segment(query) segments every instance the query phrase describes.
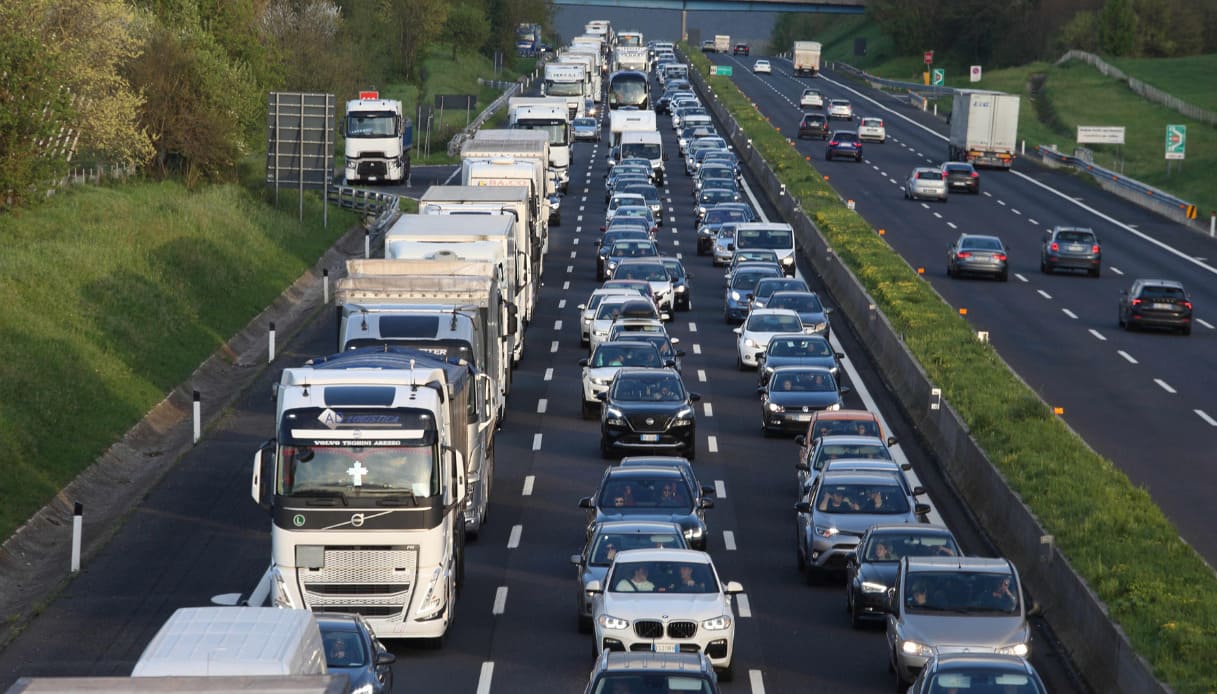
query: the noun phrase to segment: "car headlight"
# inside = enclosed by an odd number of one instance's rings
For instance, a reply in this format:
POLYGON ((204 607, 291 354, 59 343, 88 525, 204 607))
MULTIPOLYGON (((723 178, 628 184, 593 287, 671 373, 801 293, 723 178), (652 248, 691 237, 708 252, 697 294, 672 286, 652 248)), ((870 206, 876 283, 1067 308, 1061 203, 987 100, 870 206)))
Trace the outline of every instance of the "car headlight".
POLYGON ((628 620, 605 614, 598 615, 597 621, 603 629, 620 630, 629 628, 630 624, 628 620))
POLYGON ((729 629, 732 624, 732 617, 729 615, 720 615, 720 616, 702 621, 701 626, 703 629, 713 631, 729 629))
POLYGON ((822 537, 829 538, 836 536, 840 531, 835 527, 823 527, 816 525, 815 530, 816 534, 822 537))
POLYGON ((776 403, 771 402, 766 406, 771 412, 775 413, 779 413, 784 412, 784 406, 776 403))
POLYGON ((794 263, 794 256, 786 256, 781 259, 781 263, 784 265, 789 265, 794 263))
POLYGON ((828 411, 838 411, 841 407, 841 403, 837 402, 832 404, 825 408, 828 411))
POLYGON ((690 405, 686 405, 677 412, 675 416, 677 420, 687 420, 693 418, 694 414, 694 408, 690 405))
POLYGON ((294 603, 293 599, 288 587, 287 581, 280 570, 277 567, 272 570, 272 576, 274 587, 274 595, 273 606, 282 608, 291 609, 298 607, 294 603))
POLYGON ((442 580, 443 574, 443 566, 434 568, 426 593, 415 614, 416 618, 423 619, 431 619, 437 617, 445 605, 445 599, 442 580))
POLYGON ((999 654, 1019 656, 1020 657, 1026 657, 1030 651, 1028 647, 1024 642, 1012 645, 995 649, 995 653, 999 654))
POLYGON ((741 297, 739 292, 733 290, 730 295, 732 300, 736 301, 740 301, 741 297))
POLYGON ((606 378, 590 377, 589 379, 592 384, 597 385, 606 385, 610 382, 611 378, 606 378))
POLYGON ((747 348, 755 348, 759 346, 754 340, 750 338, 746 338, 744 341, 744 346, 747 348))
POLYGON ((585 324, 589 324, 589 326, 592 322, 592 318, 583 318, 583 323, 585 324))
POLYGON ((933 655, 935 650, 930 646, 916 641, 906 640, 901 643, 901 651, 906 655, 929 657, 933 655))
POLYGON ((864 581, 861 585, 861 589, 863 593, 871 594, 884 593, 887 589, 886 585, 879 583, 864 581))
POLYGON ((676 287, 675 287, 674 291, 678 293, 683 293, 687 291, 687 286, 685 285, 680 285, 676 287))

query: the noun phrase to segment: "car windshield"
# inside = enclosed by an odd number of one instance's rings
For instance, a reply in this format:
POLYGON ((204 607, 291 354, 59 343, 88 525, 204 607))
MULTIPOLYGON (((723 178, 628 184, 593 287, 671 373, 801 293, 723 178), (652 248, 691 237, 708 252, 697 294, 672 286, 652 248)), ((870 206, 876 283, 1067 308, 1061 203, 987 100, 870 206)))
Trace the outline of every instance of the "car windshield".
POLYGON ((611 576, 608 581, 609 590, 613 592, 662 592, 703 594, 708 593, 717 593, 719 589, 712 568, 707 564, 699 562, 671 561, 648 561, 644 562, 618 562, 613 565, 611 576))
POLYGON ((837 419, 821 419, 816 422, 815 427, 814 438, 838 435, 849 435, 866 436, 879 438, 881 434, 878 423, 872 419, 859 420, 837 419))
POLYGON ((833 357, 833 351, 827 341, 820 337, 794 338, 781 337, 772 339, 769 343, 767 352, 770 357, 833 357))
POLYGON ((609 344, 604 344, 597 348, 590 364, 592 368, 619 367, 623 366, 656 367, 661 365, 658 353, 652 346, 628 346, 609 344))
POLYGON ((662 282, 670 279, 667 271, 663 264, 652 264, 633 263, 620 266, 614 274, 614 279, 630 279, 641 280, 651 282, 662 282))
POLYGON ((733 200, 737 194, 733 189, 723 188, 710 188, 702 191, 700 195, 700 202, 703 204, 712 204, 725 201, 733 200))
POLYGON ((822 125, 826 120, 824 116, 820 115, 805 115, 803 119, 803 125, 822 125))
POLYGON ((867 561, 873 562, 898 561, 904 557, 959 556, 959 549, 952 537, 944 534, 927 535, 912 533, 885 533, 873 535, 859 554, 867 561))
POLYGON ((1002 244, 998 239, 982 237, 971 237, 962 241, 960 245, 960 249, 995 251, 999 251, 1003 250, 1002 244))
MULTIPOLYGON (((931 694, 959 694, 997 692, 1001 694, 1043 694, 1043 690, 1032 677, 1024 673, 1014 672, 1004 669, 997 670, 978 666, 964 668, 953 665, 951 672, 944 672, 934 675, 927 690, 931 694)), ((608 694, 612 694, 612 690, 608 690, 608 694)))
POLYGON ((855 459, 868 459, 887 460, 891 459, 890 451, 883 444, 835 444, 830 443, 822 445, 817 455, 817 467, 822 467, 824 463, 829 460, 846 458, 855 459))
POLYGON ((705 224, 720 224, 724 222, 731 221, 741 222, 746 221, 747 218, 743 211, 738 209, 712 209, 707 212, 703 222, 705 224))
POLYGON ((802 330, 802 325, 800 320, 796 315, 774 314, 753 314, 748 318, 746 331, 751 332, 798 332, 802 330))
POLYGON ((644 200, 647 204, 660 203, 660 198, 658 192, 653 186, 645 185, 632 185, 627 188, 626 192, 642 196, 644 200))
POLYGON ((1012 574, 975 571, 955 571, 918 571, 910 577, 904 599, 906 609, 912 612, 950 612, 960 614, 992 615, 996 614, 1012 616, 1020 614, 1020 596, 1012 574))
POLYGON ((1086 231, 1062 231, 1057 234, 1057 241, 1067 243, 1083 243, 1090 244, 1094 243, 1094 233, 1086 231))
POLYGON ((855 141, 857 138, 856 134, 852 132, 840 131, 832 134, 832 139, 837 142, 848 142, 855 141))
POLYGON ((948 173, 969 174, 974 170, 971 165, 963 164, 949 164, 944 167, 948 173))
POLYGON ((808 293, 794 294, 774 295, 768 305, 771 308, 781 308, 793 310, 799 313, 819 313, 823 311, 822 305, 817 295, 808 293))
POLYGON ((789 229, 742 229, 738 235, 738 244, 740 248, 773 249, 788 249, 794 247, 793 232, 789 229))
POLYGON ((601 531, 594 540, 588 563, 594 566, 610 566, 618 551, 651 548, 685 548, 686 544, 683 540, 683 536, 675 532, 631 532, 601 531))
POLYGON ((698 175, 704 181, 709 179, 734 180, 735 176, 731 168, 717 166, 711 167, 707 166, 703 166, 698 175))
POLYGON ((365 650, 363 640, 355 631, 337 630, 328 630, 323 626, 322 631, 322 638, 326 656, 326 664, 328 668, 354 668, 363 667, 368 661, 368 655, 365 650))
POLYGON ((615 211, 615 215, 625 217, 636 217, 648 219, 652 216, 651 208, 637 205, 624 205, 619 207, 615 211))
POLYGON ((780 371, 773 376, 770 389, 774 392, 832 392, 836 390, 836 384, 830 373, 821 372, 792 371, 780 371))
POLYGON ((815 500, 815 508, 821 512, 845 514, 906 514, 910 511, 908 500, 903 489, 898 484, 864 484, 842 483, 822 485, 815 500))
POLYGON ((665 332, 644 333, 634 332, 628 338, 632 341, 648 342, 654 345, 661 357, 670 358, 674 352, 668 336, 665 332))
POLYGON ((620 316, 623 303, 618 301, 614 302, 601 303, 596 311, 595 320, 606 320, 615 319, 620 316))
POLYGON ((439 495, 442 478, 439 474, 435 447, 431 445, 382 445, 372 446, 284 445, 279 449, 280 470, 277 491, 281 495, 339 494, 407 494, 419 498, 439 495))
POLYGON ((628 402, 682 402, 685 398, 684 389, 679 378, 675 376, 647 376, 635 375, 625 376, 619 375, 613 384, 612 399, 617 401, 628 402))
POLYGON ((879 119, 873 118, 863 118, 861 122, 863 126, 874 127, 883 127, 883 121, 879 119))
POLYGON ((671 280, 680 280, 686 278, 686 273, 682 263, 678 260, 674 259, 663 259, 664 266, 671 280))
POLYGON ((593 128, 597 127, 597 121, 593 118, 576 118, 573 122, 574 127, 588 127, 593 128))
POLYGON ((746 249, 744 250, 739 250, 735 253, 734 260, 738 262, 755 261, 762 262, 777 263, 778 259, 775 251, 746 249))
POLYGON ((736 272, 733 277, 731 287, 734 289, 753 289, 762 277, 770 276, 770 274, 762 270, 746 271, 736 272))

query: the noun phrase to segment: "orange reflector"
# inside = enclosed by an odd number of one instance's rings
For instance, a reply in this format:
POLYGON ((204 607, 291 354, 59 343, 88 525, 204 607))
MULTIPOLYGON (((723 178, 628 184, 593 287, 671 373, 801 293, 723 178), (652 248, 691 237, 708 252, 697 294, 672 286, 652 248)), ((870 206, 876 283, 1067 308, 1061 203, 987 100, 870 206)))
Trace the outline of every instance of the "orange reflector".
POLYGON ((968 308, 961 308, 963 307, 959 308, 959 315, 964 316, 966 316, 968 312, 968 308))
MULTIPOLYGON (((823 175, 823 180, 827 181, 829 180, 829 176, 827 175, 823 175)), ((810 156, 809 155, 808 160, 810 160, 810 156)))
POLYGON ((811 157, 812 156, 808 155, 804 157, 806 161, 811 161, 811 157))
POLYGON ((885 229, 880 228, 878 231, 878 233, 880 236, 884 236, 885 234, 885 229))
POLYGON ((922 275, 925 273, 925 269, 922 267, 918 267, 917 270, 917 274, 922 275))
POLYGON ((1062 407, 1054 407, 1053 412, 1054 410, 1054 414, 1059 416, 1064 414, 1064 408, 1062 407))

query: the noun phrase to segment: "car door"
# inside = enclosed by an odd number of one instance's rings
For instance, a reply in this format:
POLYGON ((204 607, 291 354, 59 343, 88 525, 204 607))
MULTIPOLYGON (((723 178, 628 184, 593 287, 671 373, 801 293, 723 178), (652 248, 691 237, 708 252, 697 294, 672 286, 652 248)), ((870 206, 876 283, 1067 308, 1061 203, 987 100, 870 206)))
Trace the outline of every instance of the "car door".
MULTIPOLYGON (((797 540, 800 544, 802 556, 807 557, 811 550, 811 540, 814 529, 814 513, 796 513, 796 528, 797 540)), ((810 504, 814 502, 819 486, 819 480, 805 487, 798 501, 810 504)))

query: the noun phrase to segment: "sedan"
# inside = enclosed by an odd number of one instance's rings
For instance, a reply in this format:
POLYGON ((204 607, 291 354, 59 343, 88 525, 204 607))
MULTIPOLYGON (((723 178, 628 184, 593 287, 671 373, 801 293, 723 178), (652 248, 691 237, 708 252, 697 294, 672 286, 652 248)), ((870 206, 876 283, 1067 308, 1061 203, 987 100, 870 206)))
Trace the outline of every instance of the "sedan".
POLYGON ((603 275, 597 278, 603 280, 611 277, 617 266, 623 259, 632 258, 657 257, 659 253, 654 241, 649 239, 645 240, 633 239, 619 239, 612 243, 604 257, 603 266, 603 275))
POLYGON ((783 277, 779 278, 767 278, 758 282, 753 298, 752 309, 766 308, 769 300, 773 294, 780 291, 801 292, 810 292, 809 288, 804 280, 792 277, 783 277))
MULTIPOLYGON (((594 290, 587 301, 576 308, 581 312, 580 321, 580 329, 581 345, 585 346, 589 344, 591 326, 601 302, 609 295, 620 295, 633 296, 637 293, 633 289, 615 288, 602 288, 594 290)), ((649 285, 647 285, 647 294, 643 295, 649 298, 649 285)))
POLYGON ((607 391, 613 379, 622 367, 660 368, 674 365, 661 359, 657 349, 649 343, 629 341, 608 341, 597 346, 590 358, 580 359, 579 364, 582 368, 582 404, 581 411, 583 419, 589 419, 598 415, 601 408, 599 395, 607 391))
POLYGON ((580 500, 579 506, 586 510, 589 537, 599 523, 612 520, 658 520, 676 523, 685 541, 693 548, 704 549, 708 539, 703 511, 714 507, 714 501, 703 487, 694 484, 684 470, 670 464, 661 463, 657 465, 633 465, 608 467, 603 474, 599 487, 593 495, 580 500))
POLYGON ((900 523, 871 526, 862 537, 854 555, 846 559, 846 605, 853 627, 858 628, 868 619, 885 619, 886 592, 893 586, 900 559, 906 556, 960 556, 962 552, 950 530, 943 526, 923 524, 912 525, 900 523))
POLYGON ((1099 277, 1101 273, 1102 253, 1101 246, 1098 236, 1091 228, 1057 226, 1045 233, 1042 241, 1040 257, 1040 271, 1047 274, 1060 269, 1072 269, 1083 270, 1093 277, 1099 277))
POLYGON ((1178 330, 1184 335, 1190 335, 1192 328, 1193 306, 1188 293, 1180 282, 1161 279, 1136 279, 1128 290, 1121 290, 1118 322, 1119 326, 1128 330, 1152 327, 1159 327, 1178 330))
POLYGON ((772 263, 762 263, 751 262, 738 264, 727 276, 727 286, 724 299, 724 320, 728 323, 742 322, 749 314, 749 302, 758 282, 767 277, 782 277, 783 273, 779 265, 772 263))
POLYGON ((716 188, 712 187, 704 190, 697 196, 696 219, 699 224, 708 210, 718 204, 740 202, 740 195, 737 189, 731 188, 716 188))
POLYGON ((874 141, 884 145, 886 139, 886 131, 884 122, 881 118, 873 117, 863 117, 860 122, 858 132, 860 139, 874 141))
POLYGON ((605 403, 602 411, 600 449, 603 458, 612 458, 624 451, 671 451, 693 461, 696 454, 696 418, 693 403, 701 399, 700 395, 686 390, 678 372, 673 369, 631 369, 621 370, 602 399, 605 403))
POLYGON ((952 191, 961 190, 975 194, 980 194, 980 179, 979 174, 973 165, 967 162, 952 162, 943 162, 940 168, 946 177, 948 189, 952 191))
POLYGON ((860 163, 863 159, 863 147, 857 133, 853 131, 834 131, 826 144, 825 156, 828 161, 832 161, 836 157, 849 157, 860 163))
POLYGON ((674 311, 675 295, 674 287, 668 269, 658 256, 648 258, 625 258, 619 262, 612 275, 612 279, 631 279, 649 282, 652 297, 661 311, 674 311))
POLYGON ((947 190, 946 175, 939 169, 920 167, 913 169, 902 188, 906 199, 934 198, 943 202, 947 201, 947 190))
POLYGON ((849 387, 839 387, 828 368, 821 367, 788 365, 776 367, 769 376, 767 385, 757 389, 761 396, 761 410, 762 432, 766 435, 777 433, 793 434, 803 432, 815 411, 840 409, 842 403, 841 396, 849 391, 849 387))
POLYGON ((580 117, 572 121, 572 130, 575 141, 591 141, 596 142, 600 140, 601 134, 601 129, 599 123, 595 118, 585 117, 580 117))
POLYGON ((834 119, 853 120, 853 111, 851 103, 847 100, 841 99, 829 99, 828 113, 829 119, 834 119))
POLYGON ((754 62, 753 72, 757 74, 771 74, 772 70, 770 62, 764 59, 760 59, 754 62))
POLYGON ((969 688, 978 691, 1000 691, 1015 694, 1046 694, 1048 690, 1035 669, 1025 658, 1013 655, 1004 655, 984 653, 947 653, 937 655, 931 658, 908 690, 909 694, 932 694, 949 691, 954 683, 966 682, 969 688))
POLYGON ((958 277, 968 274, 977 274, 993 276, 1003 282, 1008 281, 1008 256, 1003 242, 997 236, 962 234, 947 250, 947 274, 952 277, 958 277))
POLYGON ((797 488, 801 494, 824 471, 830 461, 839 459, 892 461, 892 456, 888 442, 876 437, 853 435, 832 435, 820 437, 814 440, 812 447, 800 461, 795 464, 797 488))
POLYGON ((674 294, 673 309, 679 311, 689 311, 691 307, 691 286, 690 281, 694 276, 687 272, 681 260, 673 257, 663 257, 661 259, 668 273, 674 294))
POLYGON ((770 340, 775 334, 788 333, 801 333, 803 326, 797 314, 785 309, 762 309, 753 309, 748 315, 744 324, 734 330, 737 337, 737 369, 756 368, 758 364, 758 356, 763 353, 770 340))
POLYGON ((803 323, 805 333, 821 335, 826 339, 830 337, 831 329, 828 316, 834 309, 824 306, 817 294, 813 292, 797 291, 778 291, 771 296, 767 303, 767 307, 789 309, 798 313, 803 323))
POLYGON ((784 366, 810 366, 826 368, 835 379, 839 379, 840 360, 845 358, 845 353, 835 351, 824 336, 817 335, 809 335, 801 334, 778 334, 771 338, 759 358, 761 362, 758 375, 758 385, 762 387, 766 386, 775 370, 784 366))
POLYGON ((386 694, 393 691, 393 666, 397 658, 373 635, 369 626, 360 614, 317 612, 316 617, 325 651, 327 672, 346 675, 350 688, 346 691, 358 691, 370 694, 386 694))
POLYGON ((617 552, 634 549, 668 547, 675 548, 689 548, 679 525, 673 522, 631 519, 606 521, 596 524, 580 553, 571 555, 570 561, 576 568, 576 581, 577 589, 576 602, 578 631, 588 633, 592 631, 593 602, 585 587, 592 581, 603 582, 617 552))

